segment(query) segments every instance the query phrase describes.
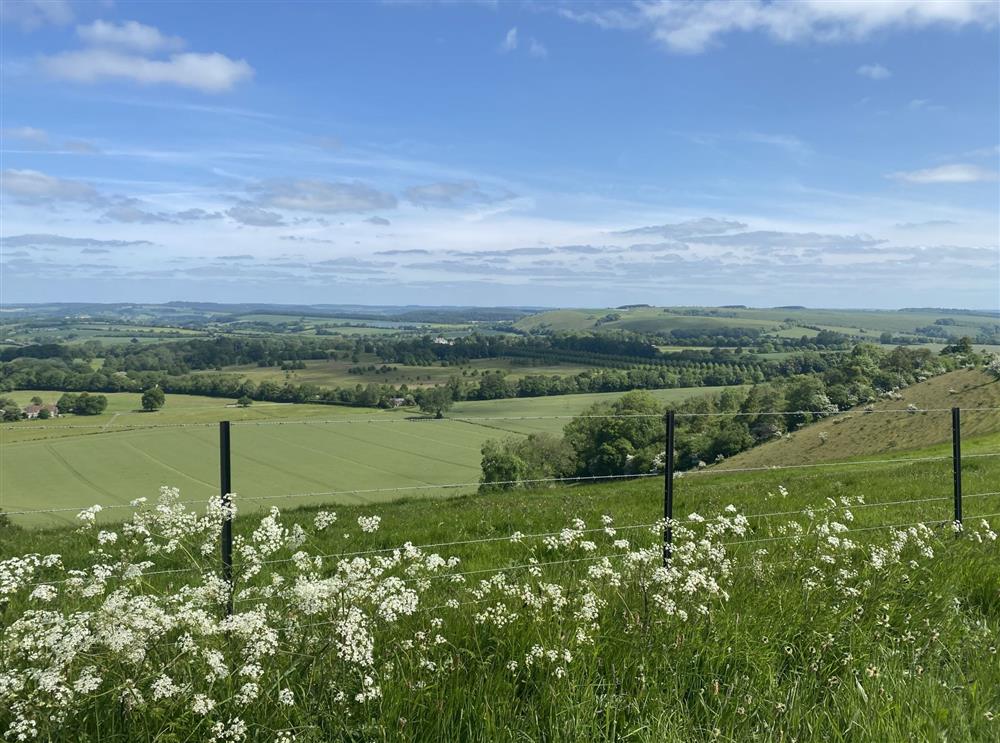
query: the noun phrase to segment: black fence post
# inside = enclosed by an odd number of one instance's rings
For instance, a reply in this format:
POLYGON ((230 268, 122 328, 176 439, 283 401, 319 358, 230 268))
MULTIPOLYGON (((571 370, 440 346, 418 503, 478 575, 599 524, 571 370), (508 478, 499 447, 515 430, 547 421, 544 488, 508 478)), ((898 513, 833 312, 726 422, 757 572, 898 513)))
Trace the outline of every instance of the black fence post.
POLYGON ((220 421, 220 486, 222 506, 225 510, 221 533, 221 551, 223 578, 228 585, 228 595, 226 609, 226 617, 232 616, 233 610, 232 544, 233 545, 231 506, 231 490, 230 421, 220 421))
POLYGON ((663 536, 663 553, 662 560, 663 567, 668 567, 672 554, 672 530, 674 483, 674 458, 675 420, 674 411, 667 411, 665 418, 665 446, 664 469, 664 514, 665 524, 663 536))
POLYGON ((954 522, 960 527, 963 519, 962 506, 962 470, 961 447, 960 412, 960 407, 952 407, 952 414, 953 471, 954 505, 954 522))

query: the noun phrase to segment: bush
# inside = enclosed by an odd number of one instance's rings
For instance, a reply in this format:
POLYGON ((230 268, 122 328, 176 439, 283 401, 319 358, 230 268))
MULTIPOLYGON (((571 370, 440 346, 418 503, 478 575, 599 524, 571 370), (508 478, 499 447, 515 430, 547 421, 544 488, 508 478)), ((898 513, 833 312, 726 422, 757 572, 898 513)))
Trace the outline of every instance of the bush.
POLYGON ((512 438, 501 441, 489 440, 483 443, 481 466, 482 471, 480 491, 504 490, 531 484, 527 482, 561 477, 573 473, 574 455, 569 445, 562 439, 549 433, 530 434, 524 439, 512 438))
POLYGON ((583 476, 603 476, 623 473, 628 469, 635 471, 649 471, 662 445, 664 435, 663 410, 657 401, 648 392, 636 391, 624 394, 612 404, 599 402, 588 408, 565 427, 565 438, 574 453, 575 463, 575 474, 583 476))
POLYGON ((78 415, 98 415, 106 409, 107 405, 107 398, 103 395, 96 394, 94 395, 84 392, 78 395, 72 408, 72 412, 78 415))

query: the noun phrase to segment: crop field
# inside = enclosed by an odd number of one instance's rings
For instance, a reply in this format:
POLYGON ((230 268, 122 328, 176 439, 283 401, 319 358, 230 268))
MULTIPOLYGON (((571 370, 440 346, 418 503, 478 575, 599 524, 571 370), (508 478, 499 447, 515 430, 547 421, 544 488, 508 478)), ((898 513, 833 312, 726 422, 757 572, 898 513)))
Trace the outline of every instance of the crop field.
MULTIPOLYGON (((138 492, 170 483, 182 488, 190 498, 204 499, 218 492, 218 420, 234 420, 232 452, 235 490, 248 498, 305 493, 338 493, 305 498, 305 502, 327 500, 350 503, 385 502, 399 493, 366 491, 417 486, 414 496, 439 497, 462 491, 424 486, 479 481, 480 446, 484 440, 537 432, 559 433, 570 417, 596 401, 616 399, 617 393, 456 403, 448 418, 524 417, 528 420, 409 420, 414 411, 376 411, 335 406, 256 403, 248 408, 234 408, 229 400, 169 394, 165 408, 155 413, 139 413, 139 394, 108 394, 109 406, 104 415, 88 417, 69 416, 49 421, 28 421, 2 426, 3 445, 0 449, 0 509, 78 508, 93 502, 128 503, 138 492), (537 416, 566 416, 535 421, 537 416)), ((722 388, 693 388, 656 391, 661 402, 709 393, 722 388)), ((73 512, 32 516, 23 522, 39 525, 72 522, 73 512)), ((12 396, 23 404, 37 393, 47 402, 55 402, 60 392, 17 392, 12 396)))
POLYGON ((979 458, 966 465, 964 530, 957 536, 951 525, 949 463, 925 462, 831 469, 691 476, 677 481, 671 569, 662 570, 661 479, 427 500, 301 509, 237 517, 233 617, 225 618, 226 592, 216 583, 220 512, 195 521, 176 503, 191 493, 165 493, 159 511, 141 505, 130 526, 73 519, 84 528, 52 530, 6 528, 0 551, 3 590, 0 731, 35 731, 39 739, 123 741, 186 738, 321 741, 398 740, 694 741, 699 740, 994 740, 1000 723, 1000 547, 1000 496, 979 494, 996 489, 1000 460, 979 458))

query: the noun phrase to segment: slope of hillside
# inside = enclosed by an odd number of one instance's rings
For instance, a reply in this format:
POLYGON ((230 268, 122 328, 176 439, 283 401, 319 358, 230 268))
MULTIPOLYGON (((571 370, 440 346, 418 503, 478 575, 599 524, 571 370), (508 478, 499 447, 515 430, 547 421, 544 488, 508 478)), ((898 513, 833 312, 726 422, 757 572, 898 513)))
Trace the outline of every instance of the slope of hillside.
MULTIPOLYGON (((981 370, 958 370, 914 385, 901 391, 901 399, 885 400, 875 404, 873 414, 859 408, 815 422, 785 437, 744 452, 720 464, 719 468, 750 467, 799 464, 892 454, 948 442, 951 438, 951 411, 886 414, 879 411, 894 410, 905 411, 909 405, 928 410, 950 409, 955 406, 966 409, 1000 407, 1000 382, 981 370)), ((1000 432, 1000 410, 984 411, 964 410, 962 417, 962 439, 1000 432)))

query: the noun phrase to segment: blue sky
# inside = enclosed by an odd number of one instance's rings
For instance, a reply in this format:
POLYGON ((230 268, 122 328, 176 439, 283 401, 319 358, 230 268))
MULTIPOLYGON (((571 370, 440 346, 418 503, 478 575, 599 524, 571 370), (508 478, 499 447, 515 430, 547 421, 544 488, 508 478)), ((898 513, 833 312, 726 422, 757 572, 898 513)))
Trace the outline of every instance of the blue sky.
POLYGON ((611 306, 625 303, 997 307, 1000 303, 1000 46, 997 3, 914 1, 650 2, 128 3, 4 2, 0 26, 3 37, 2 200, 2 302, 195 300, 329 303, 611 306))

